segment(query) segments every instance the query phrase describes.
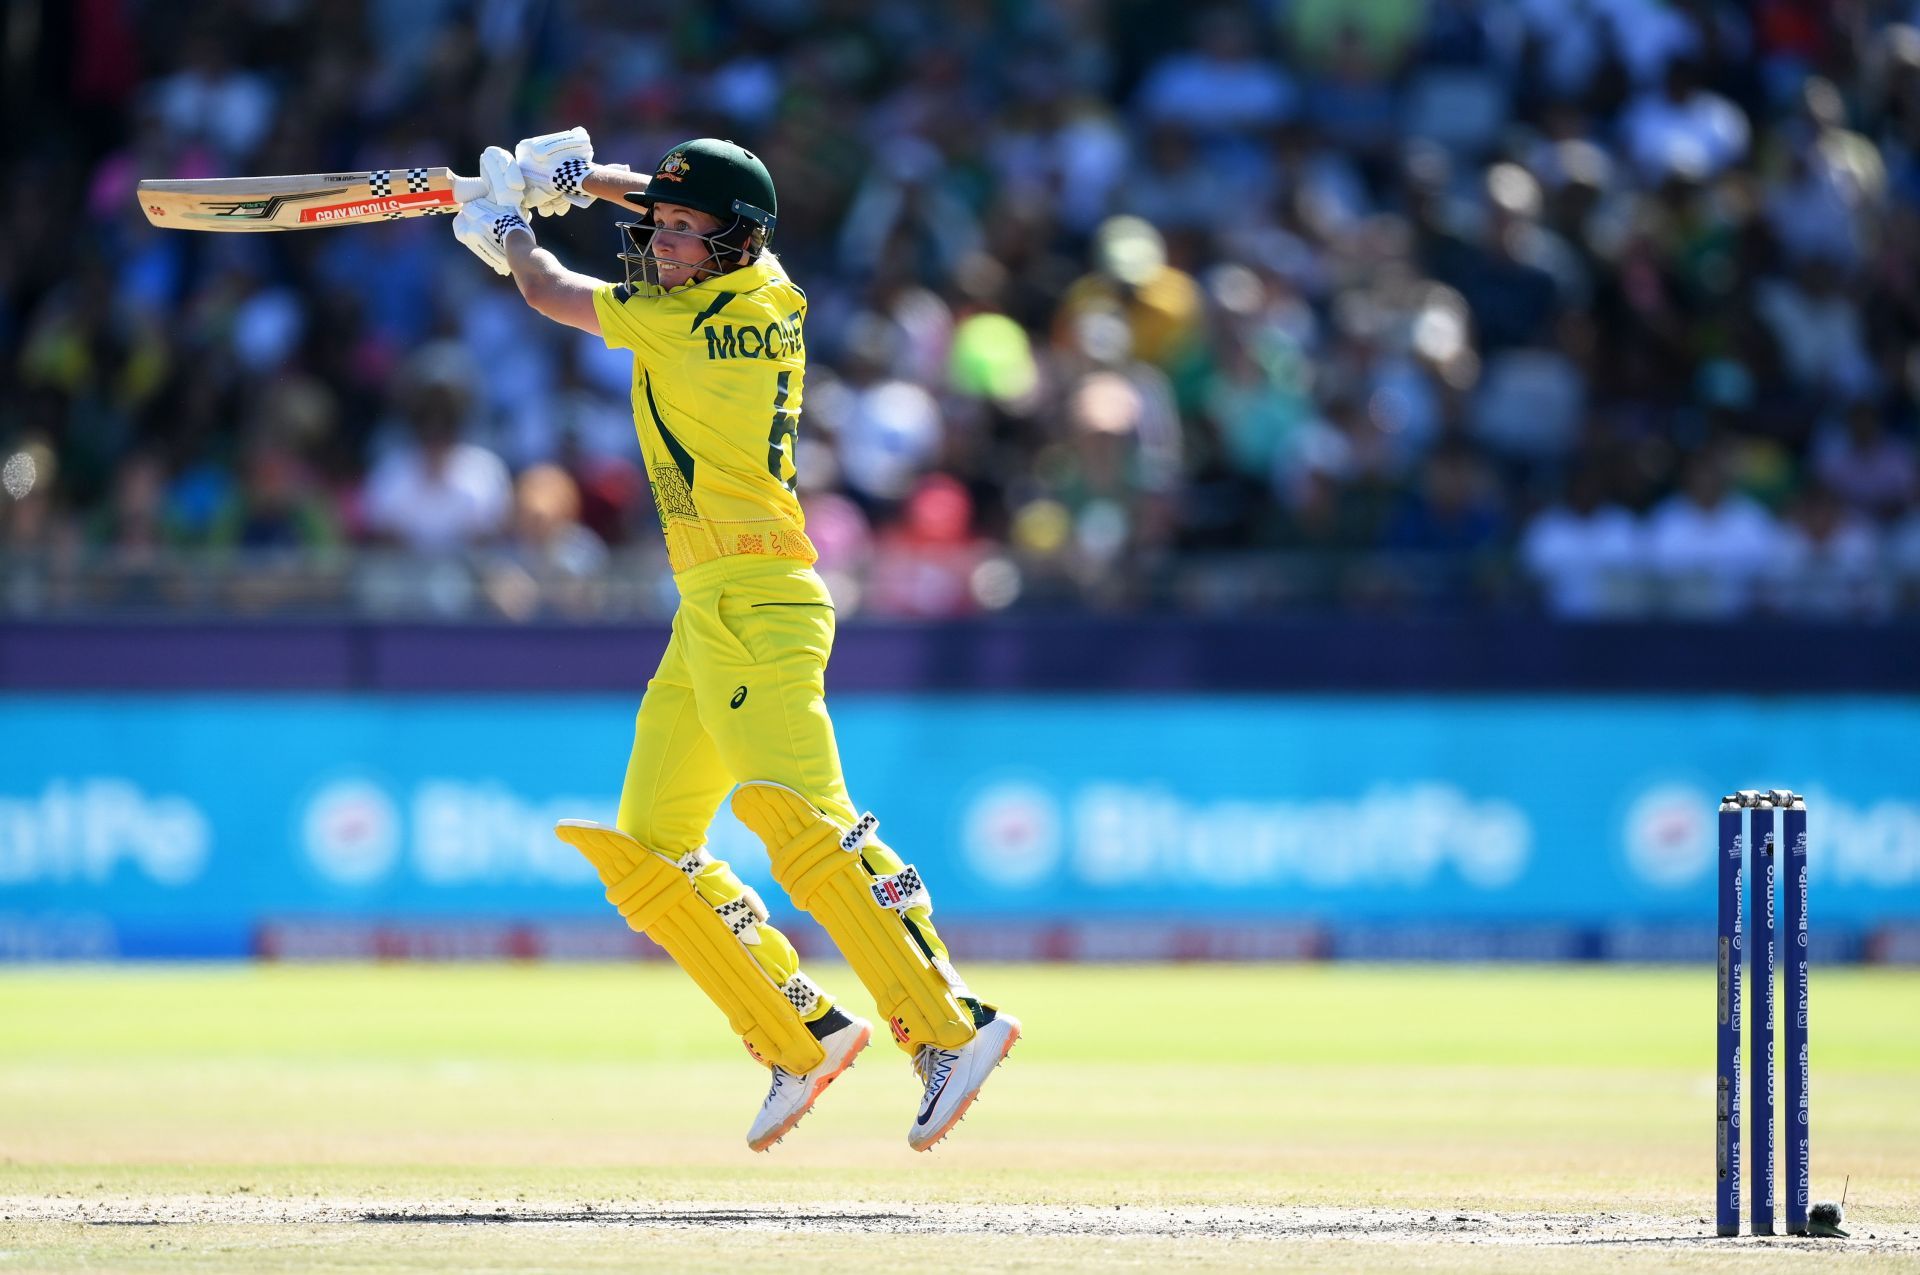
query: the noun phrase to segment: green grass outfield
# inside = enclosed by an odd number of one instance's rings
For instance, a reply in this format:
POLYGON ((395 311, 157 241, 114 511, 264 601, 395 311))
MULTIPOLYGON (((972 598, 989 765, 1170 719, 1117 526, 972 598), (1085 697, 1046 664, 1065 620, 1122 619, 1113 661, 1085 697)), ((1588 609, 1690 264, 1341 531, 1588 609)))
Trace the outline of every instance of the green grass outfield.
MULTIPOLYGON (((901 1053, 879 1040, 786 1143, 759 1157, 743 1145, 765 1078, 676 970, 654 966, 31 967, 0 970, 0 1270, 575 1270, 1120 1269, 1669 1270, 1853 1268, 1920 1271, 1920 971, 1816 969, 1813 990, 1813 1195, 1836 1198, 1849 1173, 1851 1241, 1715 1241, 1711 1236, 1712 982, 1708 968, 1348 966, 976 967, 975 987, 1023 1016, 1028 1034, 948 1145, 918 1156, 904 1142, 918 1093, 901 1053)), ((850 988, 845 970, 819 967, 823 983, 850 988)))

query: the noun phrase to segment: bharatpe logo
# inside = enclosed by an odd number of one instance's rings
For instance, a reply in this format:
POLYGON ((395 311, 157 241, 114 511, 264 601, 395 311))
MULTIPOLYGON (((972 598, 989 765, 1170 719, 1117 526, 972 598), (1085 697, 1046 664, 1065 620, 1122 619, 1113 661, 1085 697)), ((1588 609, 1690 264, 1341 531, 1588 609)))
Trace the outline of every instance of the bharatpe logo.
POLYGON ((1518 880, 1530 858, 1534 833, 1523 811, 1503 800, 1477 801, 1447 783, 1381 785, 1350 799, 1191 802, 1156 785, 1095 782, 1074 789, 1062 800, 1031 784, 993 785, 978 793, 963 815, 963 842, 974 870, 993 883, 1012 888, 1040 886, 1064 866, 1075 883, 1101 888, 1192 888, 1197 863, 1231 864, 1236 882, 1257 887, 1299 886, 1326 890, 1420 888, 1452 875, 1474 889, 1499 890, 1518 880))
POLYGON ((210 856, 212 839, 209 820, 199 806, 181 795, 150 795, 128 780, 112 776, 51 780, 35 795, 0 794, 0 886, 54 884, 108 885, 123 873, 135 873, 161 886, 183 887, 201 878, 210 856))
POLYGON ((399 850, 399 819, 391 799, 376 784, 360 781, 341 781, 327 785, 309 801, 302 822, 302 843, 308 859, 321 874, 335 884, 350 886, 363 885, 383 877, 391 870, 399 850))
POLYGON ((591 863, 552 834, 558 819, 600 809, 604 800, 575 795, 535 801, 496 782, 424 781, 414 789, 410 803, 411 859, 418 877, 433 885, 501 884, 573 885, 597 880, 591 863))
MULTIPOLYGON (((1804 873, 1817 868, 1823 882, 1840 888, 1889 889, 1920 887, 1920 801, 1882 796, 1868 804, 1851 802, 1817 786, 1806 793, 1810 827, 1806 836, 1796 836, 1788 854, 1794 889, 1806 890, 1804 873)), ((1684 783, 1663 783, 1648 788, 1629 804, 1621 834, 1626 861, 1638 880, 1662 889, 1681 889, 1702 879, 1716 859, 1714 822, 1719 793, 1684 783)))
POLYGON ((962 841, 970 864, 983 879, 1008 889, 1036 885, 1055 871, 1060 855, 1059 814, 1053 797, 1040 787, 1026 783, 1010 782, 993 785, 976 797, 963 816, 962 841))
POLYGON ((1637 877, 1662 888, 1679 888, 1702 878, 1714 861, 1716 850, 1712 808, 1701 800, 1696 790, 1685 785, 1661 785, 1648 790, 1631 803, 1625 816, 1623 833, 1627 862, 1637 877))
POLYGON ((593 867, 552 833, 557 819, 597 810, 602 803, 583 796, 563 796, 550 800, 532 800, 495 781, 424 780, 399 799, 380 783, 345 779, 325 786, 311 797, 300 814, 301 837, 307 857, 321 875, 336 885, 355 887, 387 882, 403 865, 414 879, 429 886, 573 885, 594 880, 593 867))

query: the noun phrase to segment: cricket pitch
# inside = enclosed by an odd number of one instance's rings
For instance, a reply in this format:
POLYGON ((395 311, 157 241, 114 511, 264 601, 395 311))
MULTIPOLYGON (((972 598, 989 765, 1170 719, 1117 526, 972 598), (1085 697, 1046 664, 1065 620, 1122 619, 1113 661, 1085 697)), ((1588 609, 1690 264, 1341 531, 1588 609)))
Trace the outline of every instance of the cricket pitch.
MULTIPOLYGON (((783 1145, 756 1157, 742 1143, 765 1077, 676 970, 652 965, 19 968, 0 973, 0 1270, 737 1270, 743 1259, 798 1270, 886 1267, 1247 1270, 1548 1271, 1841 1267, 1920 1270, 1920 970, 1815 970, 1812 1114, 1814 1198, 1836 1198, 1849 1174, 1848 1240, 1712 1237, 1710 970, 1607 967, 1243 966, 972 968, 972 982, 1022 1016, 1028 1034, 952 1139, 927 1156, 904 1144, 917 1093, 903 1055, 879 1040, 783 1145)), ((821 967, 814 974, 863 1008, 844 970, 821 967)))

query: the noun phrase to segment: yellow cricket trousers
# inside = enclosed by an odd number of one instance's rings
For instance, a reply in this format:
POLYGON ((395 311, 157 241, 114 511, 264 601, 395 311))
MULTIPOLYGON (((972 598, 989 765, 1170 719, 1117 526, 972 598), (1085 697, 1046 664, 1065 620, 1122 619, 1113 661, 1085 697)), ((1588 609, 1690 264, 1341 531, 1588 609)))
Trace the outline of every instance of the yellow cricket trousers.
MULTIPOLYGON (((859 819, 846 788, 831 720, 824 703, 824 674, 834 638, 835 616, 825 584, 810 567, 778 558, 739 556, 719 559, 676 574, 681 596, 667 649, 642 699, 618 815, 618 827, 644 845, 673 859, 702 846, 721 799, 739 781, 769 781, 792 789, 844 829, 859 819)), ((799 962, 787 938, 765 925, 752 955, 778 984, 796 972, 799 962)), ((931 925, 931 905, 908 908, 901 918, 926 958, 951 971, 949 954, 931 925)), ((716 859, 695 882, 714 906, 738 896, 742 887, 728 865, 716 859)), ((861 852, 868 871, 876 878, 898 873, 906 866, 892 849, 874 838, 861 852)), ((824 995, 808 1020, 825 1015, 832 1001, 824 995)), ((896 1031, 903 1049, 911 1044, 896 1031)))
POLYGON ((734 783, 766 779, 794 789, 835 820, 851 826, 857 818, 846 788, 831 722, 824 703, 824 673, 834 637, 835 616, 825 584, 810 567, 785 559, 736 555, 705 563, 675 576, 681 593, 670 642, 641 702, 617 825, 644 845, 672 857, 702 846, 718 805, 734 783))

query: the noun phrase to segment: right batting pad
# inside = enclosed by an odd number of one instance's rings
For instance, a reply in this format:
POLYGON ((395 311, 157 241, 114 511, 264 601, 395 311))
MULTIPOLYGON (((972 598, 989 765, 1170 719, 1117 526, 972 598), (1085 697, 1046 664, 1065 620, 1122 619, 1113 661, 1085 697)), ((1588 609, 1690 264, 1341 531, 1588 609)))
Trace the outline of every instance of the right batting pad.
POLYGON ((767 925, 757 898, 719 861, 691 855, 688 871, 617 829, 585 821, 565 820, 555 827, 556 835, 579 850, 597 869, 609 899, 632 927, 660 944, 723 1012, 756 1058, 797 1075, 810 1072, 824 1061, 824 1051, 805 1023, 823 1011, 820 990, 798 970, 792 946, 767 925), (695 876, 717 896, 709 901, 696 886, 695 876))

